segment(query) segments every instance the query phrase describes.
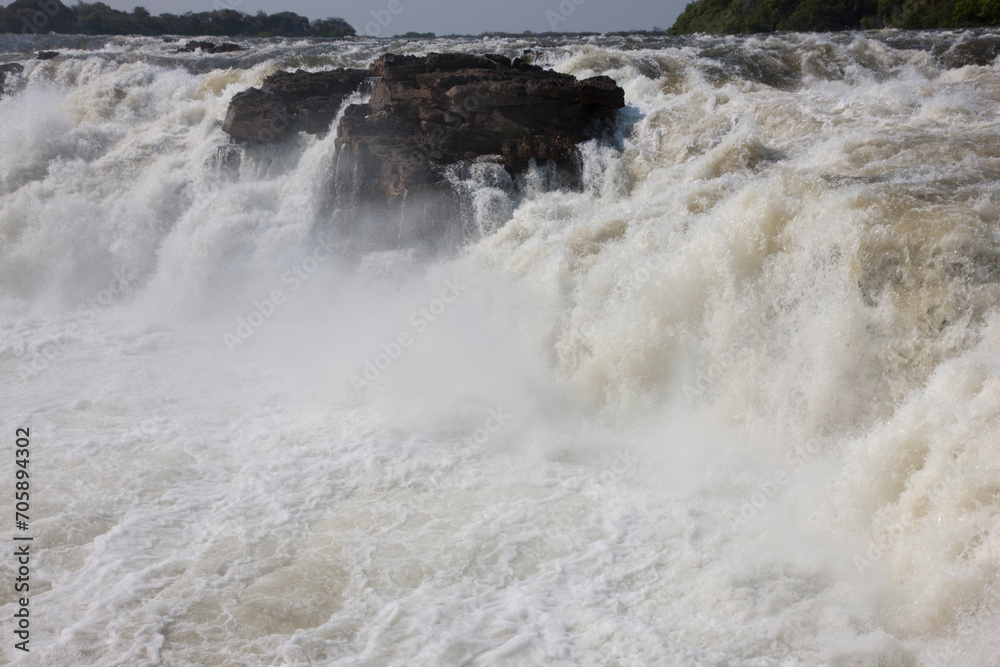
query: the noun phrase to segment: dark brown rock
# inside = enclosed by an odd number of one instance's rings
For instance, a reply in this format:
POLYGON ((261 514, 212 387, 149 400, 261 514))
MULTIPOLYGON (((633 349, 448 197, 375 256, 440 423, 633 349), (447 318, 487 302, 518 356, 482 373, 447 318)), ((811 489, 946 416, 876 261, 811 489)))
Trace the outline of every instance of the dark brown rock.
POLYGON ((416 188, 439 188, 444 180, 444 166, 486 155, 500 155, 504 166, 513 174, 522 171, 533 157, 539 162, 552 161, 572 174, 577 168, 579 143, 600 133, 603 124, 611 120, 615 110, 624 107, 624 92, 611 78, 600 77, 579 81, 570 75, 547 71, 522 61, 514 62, 500 55, 432 54, 423 57, 387 55, 374 62, 369 70, 378 77, 368 106, 348 110, 339 124, 337 146, 345 146, 359 162, 362 181, 370 198, 396 199, 416 188))
POLYGON ((8 75, 12 73, 19 74, 23 72, 24 68, 20 63, 7 63, 3 64, 0 64, 0 96, 2 96, 5 90, 5 86, 8 75))
POLYGON ((60 55, 60 53, 55 51, 41 51, 37 53, 36 59, 41 61, 54 59, 60 55))
POLYGON ((263 142, 270 142, 288 136, 291 132, 291 116, 287 105, 284 101, 257 88, 252 88, 234 96, 223 124, 222 129, 236 139, 263 142))
POLYGON ((304 131, 311 134, 325 134, 346 98, 358 89, 369 74, 364 70, 342 70, 314 73, 299 71, 294 73, 280 72, 267 78, 260 89, 252 88, 233 97, 222 129, 238 140, 266 142, 282 139, 297 131, 304 131))
POLYGON ((433 54, 419 57, 388 54, 375 61, 367 71, 345 70, 318 73, 282 72, 269 77, 261 88, 243 92, 233 97, 223 129, 237 139, 267 142, 283 138, 295 131, 325 133, 344 100, 367 79, 374 81, 369 103, 348 106, 339 122, 336 144, 338 154, 330 211, 340 225, 368 236, 365 242, 378 247, 420 244, 448 245, 460 232, 458 196, 447 177, 449 167, 463 168, 478 158, 496 161, 510 174, 519 174, 533 161, 557 165, 556 184, 579 182, 579 144, 612 128, 616 110, 625 106, 624 91, 606 76, 582 80, 499 55, 433 54))
POLYGON ((199 50, 205 53, 212 54, 235 52, 247 50, 247 48, 238 44, 227 42, 217 44, 212 42, 204 41, 189 41, 186 45, 178 49, 175 53, 193 52, 199 50))

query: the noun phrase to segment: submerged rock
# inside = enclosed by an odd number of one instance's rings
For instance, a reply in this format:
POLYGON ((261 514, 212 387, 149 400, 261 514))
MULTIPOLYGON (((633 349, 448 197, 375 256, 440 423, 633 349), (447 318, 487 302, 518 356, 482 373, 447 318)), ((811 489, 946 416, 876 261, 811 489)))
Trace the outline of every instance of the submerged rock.
POLYGON ((357 90, 368 75, 365 70, 342 69, 333 71, 313 73, 302 71, 277 73, 267 78, 261 88, 252 88, 233 97, 222 129, 236 139, 245 141, 268 142, 282 139, 297 131, 304 131, 311 134, 323 134, 327 132, 345 99, 357 90))
POLYGON ((8 74, 12 73, 19 74, 23 72, 24 66, 17 62, 11 63, 0 64, 0 98, 3 95, 8 74))
POLYGON ((205 53, 212 54, 234 52, 247 50, 247 48, 238 44, 227 42, 217 44, 212 42, 204 41, 189 41, 186 45, 177 49, 176 53, 193 52, 199 50, 205 53))

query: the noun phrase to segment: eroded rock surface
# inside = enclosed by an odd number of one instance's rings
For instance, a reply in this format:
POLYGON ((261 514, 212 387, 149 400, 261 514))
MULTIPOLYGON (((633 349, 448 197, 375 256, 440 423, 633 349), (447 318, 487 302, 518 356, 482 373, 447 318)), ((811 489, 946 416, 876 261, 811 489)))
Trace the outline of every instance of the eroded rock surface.
POLYGON ((351 106, 340 121, 337 140, 357 160, 370 197, 399 198, 414 188, 433 187, 443 181, 443 166, 487 155, 498 155, 510 173, 523 172, 532 158, 540 162, 551 161, 572 172, 577 168, 577 145, 610 126, 615 110, 624 107, 624 91, 608 76, 583 80, 498 55, 436 54, 420 57, 387 55, 372 63, 370 71, 377 79, 368 105, 351 106))
POLYGON ((194 52, 200 50, 205 53, 214 54, 244 51, 248 48, 232 42, 213 43, 213 42, 192 40, 186 43, 184 46, 177 49, 176 53, 194 52))
POLYGON ((346 98, 357 90, 369 74, 364 70, 341 69, 325 72, 279 72, 267 78, 261 88, 252 88, 233 97, 222 129, 238 140, 264 142, 280 140, 300 130, 313 134, 323 134, 328 131, 336 115, 346 98))
POLYGON ((447 172, 454 165, 468 165, 478 160, 491 160, 513 177, 523 172, 531 162, 556 164, 560 185, 579 182, 579 143, 614 130, 615 111, 625 106, 624 91, 605 75, 584 80, 499 55, 433 54, 422 56, 388 55, 379 58, 367 70, 279 73, 268 78, 260 89, 251 89, 233 97, 223 129, 238 140, 259 144, 283 139, 298 131, 323 135, 348 97, 368 81, 371 86, 370 102, 346 107, 337 128, 337 157, 331 208, 340 225, 379 236, 372 244, 382 247, 455 237, 460 204, 447 172))

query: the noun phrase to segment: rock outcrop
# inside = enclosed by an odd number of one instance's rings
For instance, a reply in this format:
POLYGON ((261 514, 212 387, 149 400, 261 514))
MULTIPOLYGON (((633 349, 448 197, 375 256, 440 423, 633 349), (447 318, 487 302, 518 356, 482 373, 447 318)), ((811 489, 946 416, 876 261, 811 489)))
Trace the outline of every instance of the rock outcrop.
POLYGON ((184 46, 177 49, 176 53, 194 52, 200 50, 205 53, 212 54, 246 51, 248 48, 238 44, 229 42, 217 43, 205 41, 189 41, 184 46))
POLYGON ((7 63, 0 65, 0 97, 3 96, 8 75, 12 73, 17 74, 23 73, 24 68, 22 64, 14 62, 16 63, 7 63))
POLYGON ((357 90, 369 74, 364 70, 341 69, 325 72, 312 73, 303 71, 277 73, 267 78, 261 88, 252 88, 233 97, 222 129, 238 140, 268 143, 285 138, 298 130, 313 134, 326 134, 346 98, 357 90))
POLYGON ((577 168, 579 143, 599 134, 612 121, 615 110, 624 107, 624 91, 612 80, 604 76, 583 80, 498 55, 436 54, 421 57, 387 54, 371 65, 370 72, 378 78, 368 105, 349 106, 339 124, 337 141, 357 162, 368 198, 393 200, 417 189, 438 187, 444 184, 445 166, 487 155, 498 155, 507 171, 519 174, 533 158, 540 163, 551 161, 572 173, 577 168))
POLYGON ((447 174, 452 165, 471 164, 480 158, 498 162, 511 176, 522 173, 531 161, 556 164, 560 184, 575 183, 579 178, 579 144, 614 128, 615 111, 625 106, 624 92, 612 79, 602 76, 583 80, 499 55, 435 54, 417 57, 386 54, 366 70, 278 73, 268 78, 260 89, 251 89, 234 96, 222 128, 238 140, 260 144, 285 138, 296 131, 325 134, 346 98, 368 80, 372 83, 370 102, 346 107, 337 130, 338 159, 331 207, 344 223, 376 234, 375 246, 407 244, 454 235, 460 204, 447 174))

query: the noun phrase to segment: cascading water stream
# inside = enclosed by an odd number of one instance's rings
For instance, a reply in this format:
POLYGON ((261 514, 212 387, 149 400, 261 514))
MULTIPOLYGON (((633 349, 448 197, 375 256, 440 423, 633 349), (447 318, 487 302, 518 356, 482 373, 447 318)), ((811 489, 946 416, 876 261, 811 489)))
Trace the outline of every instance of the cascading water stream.
POLYGON ((250 50, 221 60, 176 53, 153 38, 0 37, 0 54, 60 50, 60 59, 30 63, 0 105, 0 355, 5 424, 33 427, 37 550, 31 602, 35 651, 25 659, 3 642, 0 655, 23 664, 683 664, 989 665, 994 658, 1000 605, 1000 138, 997 31, 665 38, 651 36, 334 42, 247 40, 250 50), (353 217, 333 134, 241 149, 238 166, 220 125, 231 97, 278 69, 362 67, 386 50, 416 54, 452 50, 519 55, 578 77, 610 75, 627 93, 615 141, 584 143, 582 188, 557 188, 544 164, 516 178, 485 159, 448 174, 463 198, 459 250, 432 257, 408 246, 359 252, 368 221, 353 217))

